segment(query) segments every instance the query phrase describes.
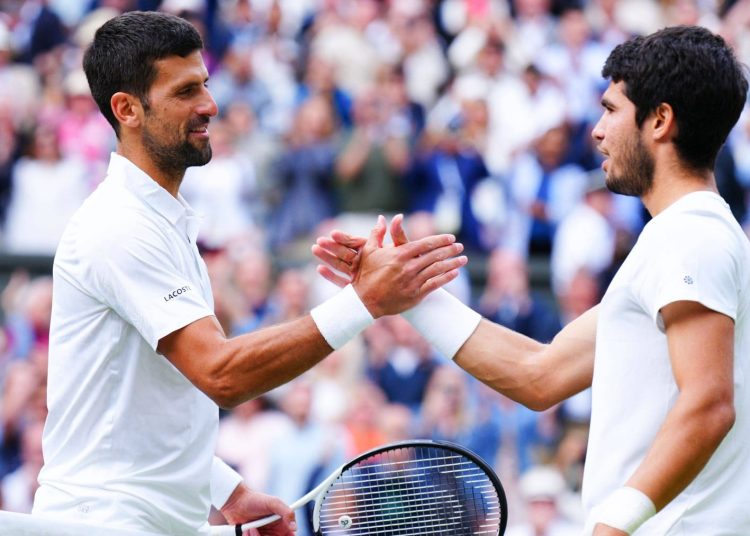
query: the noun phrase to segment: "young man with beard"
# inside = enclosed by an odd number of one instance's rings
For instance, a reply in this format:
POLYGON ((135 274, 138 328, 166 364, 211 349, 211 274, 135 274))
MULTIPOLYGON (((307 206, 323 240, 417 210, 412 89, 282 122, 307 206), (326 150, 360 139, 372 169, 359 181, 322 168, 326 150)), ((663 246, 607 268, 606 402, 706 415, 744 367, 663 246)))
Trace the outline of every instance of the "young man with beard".
MULTIPOLYGON (((416 327, 460 366, 501 393, 541 411, 593 385, 592 416, 582 495, 588 515, 585 534, 599 536, 641 536, 742 535, 748 532, 750 513, 745 498, 750 496, 750 450, 746 447, 750 430, 750 245, 726 204, 719 196, 712 171, 716 155, 743 109, 748 85, 743 70, 724 41, 704 28, 675 26, 616 46, 606 62, 602 74, 612 81, 601 99, 605 111, 592 134, 605 158, 606 185, 613 191, 639 197, 653 217, 609 287, 601 303, 565 327, 550 344, 541 344, 481 318, 439 290, 406 314, 416 327)), ((313 246, 315 254, 326 263, 356 275, 356 266, 342 264, 364 240, 337 232, 313 246)), ((400 217, 390 224, 397 245, 405 242, 400 217)), ((322 265, 320 273, 338 283, 347 282, 322 265)))
POLYGON ((162 534, 207 534, 211 503, 233 524, 275 513, 282 519, 259 530, 263 535, 290 536, 294 529, 294 513, 278 499, 250 491, 235 472, 213 455, 218 424, 218 406, 232 407, 298 376, 383 314, 396 314, 455 277, 466 258, 454 256, 462 250, 451 235, 435 236, 397 248, 380 249, 378 235, 386 229, 381 217, 368 247, 372 250, 360 279, 301 319, 228 340, 214 315, 210 282, 196 246, 197 217, 178 192, 186 167, 206 164, 211 158, 208 125, 218 109, 207 88, 208 74, 201 55, 202 42, 196 30, 183 19, 160 13, 130 12, 104 23, 84 56, 84 68, 95 100, 117 134, 117 151, 112 155, 106 179, 70 221, 55 257, 48 388, 49 413, 43 441, 44 461, 33 514, 98 526, 87 533, 100 534, 111 528, 162 534))

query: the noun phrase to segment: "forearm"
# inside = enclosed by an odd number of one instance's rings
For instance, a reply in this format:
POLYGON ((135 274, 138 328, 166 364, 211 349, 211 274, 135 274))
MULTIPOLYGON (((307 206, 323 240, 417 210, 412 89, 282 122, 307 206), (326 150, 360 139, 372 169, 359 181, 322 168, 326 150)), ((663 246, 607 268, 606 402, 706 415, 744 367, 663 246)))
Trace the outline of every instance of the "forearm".
POLYGON ((300 319, 229 339, 225 339, 214 350, 212 373, 212 396, 222 407, 231 407, 258 396, 295 378, 319 362, 329 354, 332 350, 310 316, 306 315, 300 319))
POLYGON ((592 309, 564 328, 550 344, 544 344, 484 319, 470 330, 466 328, 471 313, 467 307, 441 289, 405 315, 423 336, 465 370, 497 391, 533 409, 545 409, 582 390, 592 384, 597 308, 592 309), (454 334, 461 339, 453 342, 454 334))
POLYGON ((484 383, 506 396, 535 410, 544 410, 592 385, 595 315, 592 311, 577 319, 581 324, 571 324, 562 330, 550 344, 542 344, 530 338, 491 322, 484 320, 458 353, 455 360, 458 365, 484 383))
POLYGON ((703 402, 694 399, 683 393, 667 417, 645 458, 636 471, 626 484, 640 490, 650 498, 658 511, 664 507, 689 485, 704 467, 730 429, 734 421, 734 409, 731 400, 719 400, 703 402))

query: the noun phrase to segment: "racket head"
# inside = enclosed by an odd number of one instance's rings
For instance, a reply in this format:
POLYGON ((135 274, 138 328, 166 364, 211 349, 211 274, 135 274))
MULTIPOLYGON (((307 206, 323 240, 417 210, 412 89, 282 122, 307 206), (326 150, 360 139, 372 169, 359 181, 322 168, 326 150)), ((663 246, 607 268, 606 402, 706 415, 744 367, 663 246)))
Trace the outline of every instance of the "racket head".
POLYGON ((489 465, 473 452, 459 445, 445 441, 423 440, 411 440, 384 445, 364 453, 343 466, 337 476, 317 498, 313 514, 313 525, 317 536, 387 536, 391 535, 420 536, 447 534, 458 536, 503 536, 507 523, 507 501, 501 482, 489 465))

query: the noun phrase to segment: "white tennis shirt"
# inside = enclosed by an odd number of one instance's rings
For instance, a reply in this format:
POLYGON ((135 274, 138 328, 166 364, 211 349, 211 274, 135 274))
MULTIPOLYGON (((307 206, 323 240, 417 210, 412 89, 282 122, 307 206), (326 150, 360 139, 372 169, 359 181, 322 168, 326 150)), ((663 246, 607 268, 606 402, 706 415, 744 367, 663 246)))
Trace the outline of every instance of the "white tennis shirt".
MULTIPOLYGON (((39 477, 41 485, 35 497, 34 514, 61 516, 69 520, 167 534, 205 534, 211 496, 211 478, 227 468, 213 458, 218 424, 218 407, 192 384, 155 348, 161 338, 200 318, 213 315, 213 300, 208 275, 195 243, 197 228, 196 216, 182 198, 176 199, 126 158, 113 153, 106 178, 72 218, 62 238, 55 258, 48 387, 49 414, 43 438, 44 466, 39 477)), ((223 500, 240 480, 234 473, 224 476, 223 500)))
POLYGON ((734 378, 736 422, 707 464, 688 487, 660 512, 635 532, 635 536, 745 536, 750 533, 750 509, 747 504, 750 493, 750 426, 750 243, 722 198, 711 192, 697 192, 684 196, 650 221, 605 294, 599 311, 593 384, 593 407, 583 486, 584 503, 588 511, 599 504, 613 491, 622 486, 638 467, 679 394, 671 367, 660 309, 670 303, 683 300, 694 301, 734 319, 734 378))

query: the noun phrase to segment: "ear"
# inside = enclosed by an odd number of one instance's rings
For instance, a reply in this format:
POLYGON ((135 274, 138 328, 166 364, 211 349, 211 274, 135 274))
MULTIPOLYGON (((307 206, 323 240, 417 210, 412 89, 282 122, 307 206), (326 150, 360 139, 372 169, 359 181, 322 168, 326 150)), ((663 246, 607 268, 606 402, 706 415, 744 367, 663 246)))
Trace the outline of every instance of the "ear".
POLYGON ((677 125, 673 109, 669 103, 662 103, 657 106, 651 117, 652 131, 652 136, 655 141, 669 141, 676 133, 677 125))
POLYGON ((144 113, 143 106, 138 98, 128 93, 122 92, 115 92, 110 99, 110 106, 115 117, 122 127, 131 128, 135 128, 140 127, 144 113))

